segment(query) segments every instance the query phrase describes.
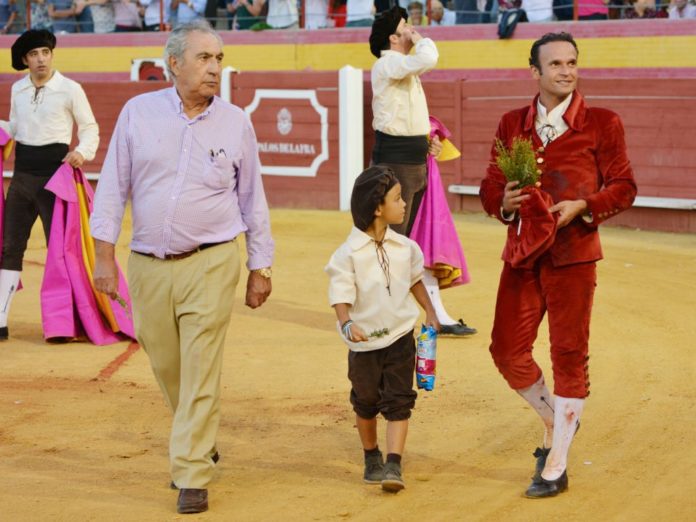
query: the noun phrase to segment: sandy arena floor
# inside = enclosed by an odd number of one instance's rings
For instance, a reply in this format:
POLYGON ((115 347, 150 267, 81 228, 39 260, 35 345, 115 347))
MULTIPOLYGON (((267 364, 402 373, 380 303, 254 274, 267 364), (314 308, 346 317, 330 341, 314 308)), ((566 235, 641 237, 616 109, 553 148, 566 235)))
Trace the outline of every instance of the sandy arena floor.
MULTIPOLYGON (((210 490, 210 511, 202 515, 176 515, 176 493, 168 488, 167 440, 171 420, 142 350, 135 351, 108 379, 96 377, 129 348, 127 343, 101 348, 87 344, 47 345, 42 339, 38 296, 45 252, 36 226, 23 277, 25 288, 16 298, 11 313, 11 341, 0 344, 0 521, 142 521, 191 520, 240 521, 310 520, 673 521, 696 520, 696 446, 696 358, 693 352, 696 335, 696 236, 603 228, 605 260, 601 262, 592 329, 590 370, 592 389, 580 431, 570 452, 570 491, 554 499, 534 501, 522 498, 534 465, 531 453, 540 441, 541 423, 496 371, 487 351, 505 228, 479 214, 455 217, 473 277, 471 285, 443 292, 448 309, 479 329, 479 334, 465 339, 440 339, 436 390, 419 395, 403 462, 407 489, 395 496, 361 483, 362 456, 348 398, 346 351, 335 332, 333 311, 327 305, 324 263, 350 230, 348 213, 276 210, 272 214, 277 249, 273 295, 268 303, 256 312, 243 307, 241 284, 228 337, 223 380, 223 419, 217 444, 223 457, 210 490)), ((547 333, 543 326, 537 348, 538 360, 549 369, 547 333)), ((118 255, 125 263, 127 233, 118 255)))

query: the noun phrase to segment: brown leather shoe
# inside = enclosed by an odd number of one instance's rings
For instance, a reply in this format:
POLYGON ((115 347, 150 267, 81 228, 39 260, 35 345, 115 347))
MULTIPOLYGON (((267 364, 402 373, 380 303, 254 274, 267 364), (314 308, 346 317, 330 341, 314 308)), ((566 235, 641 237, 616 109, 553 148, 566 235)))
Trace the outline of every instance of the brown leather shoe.
POLYGON ((196 489, 182 488, 179 493, 177 508, 178 513, 183 514, 191 514, 204 512, 208 510, 208 493, 207 489, 196 489))

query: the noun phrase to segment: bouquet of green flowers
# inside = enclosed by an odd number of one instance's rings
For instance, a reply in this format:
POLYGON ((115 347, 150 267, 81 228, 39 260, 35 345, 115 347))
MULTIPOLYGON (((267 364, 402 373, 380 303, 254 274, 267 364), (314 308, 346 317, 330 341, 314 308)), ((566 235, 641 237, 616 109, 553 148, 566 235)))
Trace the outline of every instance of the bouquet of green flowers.
POLYGON ((496 138, 495 146, 497 153, 496 163, 508 181, 518 181, 519 183, 516 189, 520 189, 529 186, 534 186, 539 180, 540 171, 538 167, 534 150, 531 141, 522 137, 514 137, 510 149, 504 145, 502 141, 496 138))

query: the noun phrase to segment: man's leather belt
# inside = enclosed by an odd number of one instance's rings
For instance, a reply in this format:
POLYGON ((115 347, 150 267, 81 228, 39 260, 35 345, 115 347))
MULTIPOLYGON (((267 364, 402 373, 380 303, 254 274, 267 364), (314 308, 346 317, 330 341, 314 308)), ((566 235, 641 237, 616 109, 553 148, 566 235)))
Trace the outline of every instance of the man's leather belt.
POLYGON ((166 254, 164 258, 160 258, 155 255, 151 253, 145 253, 133 251, 133 253, 141 255, 158 259, 171 260, 178 260, 183 259, 189 257, 194 254, 206 249, 230 242, 235 240, 233 239, 231 240, 213 243, 205 243, 200 245, 195 249, 186 252, 175 254, 166 254))

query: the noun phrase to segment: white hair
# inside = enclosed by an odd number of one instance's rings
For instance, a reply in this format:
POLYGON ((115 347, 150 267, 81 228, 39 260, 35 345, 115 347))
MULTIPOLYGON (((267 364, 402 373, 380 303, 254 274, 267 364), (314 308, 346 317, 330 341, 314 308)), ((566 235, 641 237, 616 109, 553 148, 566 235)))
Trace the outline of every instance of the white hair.
POLYGON ((220 36, 205 19, 196 19, 188 23, 183 24, 175 28, 170 34, 165 45, 163 57, 167 71, 173 79, 175 76, 170 68, 169 57, 172 56, 181 61, 187 46, 189 33, 197 32, 204 33, 213 35, 219 42, 222 47, 223 42, 220 36))

